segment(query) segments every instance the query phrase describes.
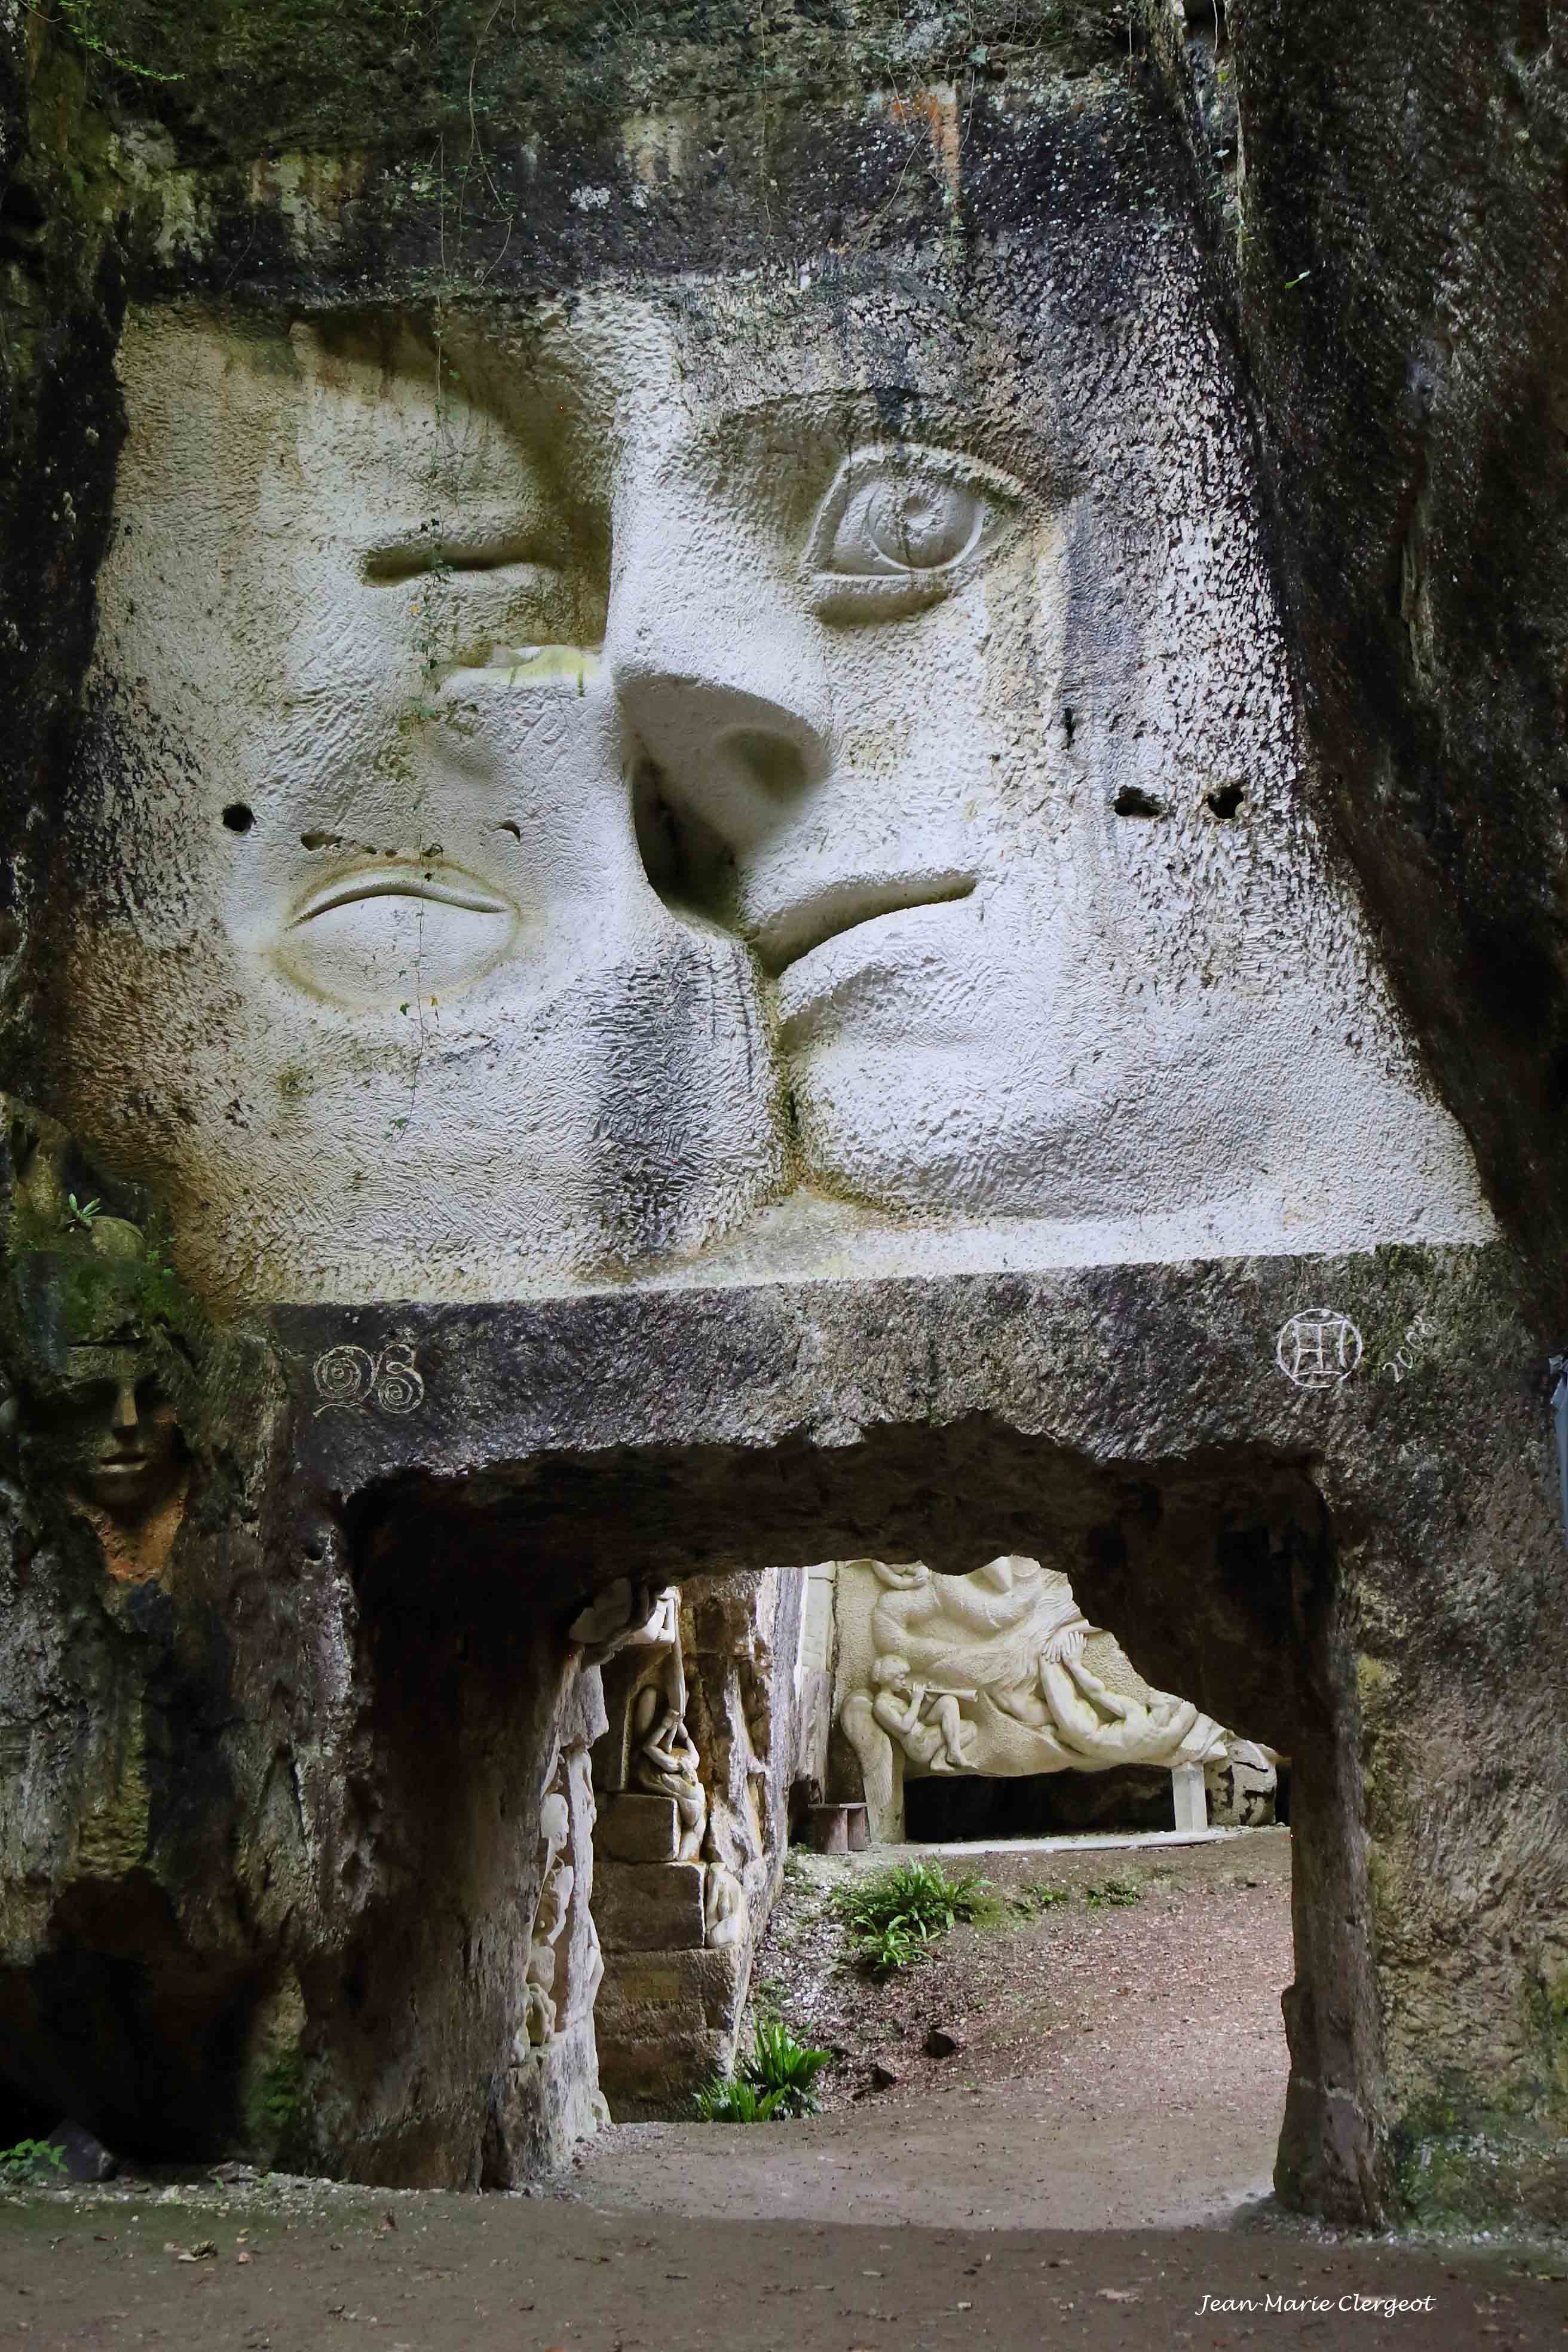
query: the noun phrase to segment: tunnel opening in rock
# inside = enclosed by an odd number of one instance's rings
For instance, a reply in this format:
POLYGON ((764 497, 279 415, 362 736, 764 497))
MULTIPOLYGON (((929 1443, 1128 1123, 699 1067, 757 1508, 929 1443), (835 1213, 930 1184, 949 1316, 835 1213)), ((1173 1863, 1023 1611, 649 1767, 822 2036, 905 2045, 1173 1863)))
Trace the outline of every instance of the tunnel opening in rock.
MULTIPOLYGON (((1344 2108, 1376 2091, 1363 2029, 1368 2010, 1354 1706, 1332 1528, 1309 1464, 1253 1444, 1188 1459, 1107 1464, 981 1413, 940 1425, 889 1423, 829 1445, 802 1433, 770 1445, 626 1445, 511 1454, 477 1428, 473 1467, 363 1479, 342 1499, 301 1486, 268 1625, 300 1627, 300 1658, 266 1666, 279 1708, 327 1710, 330 1738, 298 1732, 244 1788, 246 1925, 199 1962, 190 1917, 170 1917, 165 1961, 121 1982, 61 1968, 68 1948, 153 1941, 121 1906, 77 1933, 62 1910, 50 1969, 0 1987, 33 2071, 14 2087, 140 2157, 198 2155, 238 2145, 272 2165, 397 2187, 511 2188, 562 2162, 601 2117, 691 2117, 695 2094, 735 2063, 770 1998, 758 1954, 803 1808, 872 1809, 868 1743, 845 1732, 846 1693, 900 1717, 906 1790, 951 1777, 950 1804, 1031 1801, 1029 1781, 1093 1775, 1019 1769, 1037 1747, 1138 1721, 1170 1786, 1169 1744, 1205 1721, 1293 1758, 1296 1979, 1286 2002, 1294 2065, 1280 2148, 1280 2183, 1294 2201, 1343 2209, 1344 2108), (983 1594, 969 1683, 939 1690, 923 1611, 947 1583, 983 1594), (904 1665, 866 1679, 854 1671, 847 1593, 857 1576, 899 1615, 904 1665), (1007 1775, 921 1773, 919 1750, 984 1718, 986 1738, 1014 1744, 1007 1775), (1118 1693, 1095 1629, 1114 1626, 1142 1680, 1118 1693), (1047 1657, 1052 1629, 1085 1634, 1047 1657)), ((189 1787, 195 1759, 174 1748, 152 1778, 153 1803, 189 1787)), ((861 1612, 862 1662, 874 1668, 892 1646, 861 1612)), ((1112 1738, 1100 1763, 1141 1769, 1112 1738)))
MULTIPOLYGON (((588 2121, 601 2084, 616 2117, 681 2116, 755 2021, 754 1954, 782 1876, 794 1790, 829 1806, 866 1803, 865 1772, 832 1703, 842 1648, 817 1570, 780 1569, 781 1557, 931 1563, 934 1577, 962 1579, 1004 1557, 1051 1563, 1093 1625, 1116 1625, 1151 1687, 1294 1760, 1296 1979, 1285 2000, 1296 2064, 1280 2146, 1280 2185, 1299 2199, 1322 2189, 1325 2092, 1356 2083, 1355 1990, 1366 1969, 1355 1792, 1346 1762, 1354 1696, 1340 1620, 1333 1533, 1308 1466, 1252 1447, 1199 1463, 1096 1465, 981 1417, 938 1432, 892 1428, 837 1447, 616 1449, 373 1489, 346 1529, 368 1706, 363 1753, 347 1777, 358 1810, 342 1871, 363 1886, 343 1969, 300 1978, 306 2081, 300 2130, 331 2101, 334 2168, 387 2180, 510 2185, 588 2121), (1319 1986, 1335 1984, 1334 2042, 1326 2049, 1319 1986), (408 2034, 401 2021, 441 2013, 441 2034, 408 2034)), ((921 1805, 1029 1807, 1052 1773, 962 1777, 921 1805)), ((1031 1662, 1012 1661, 993 1696, 1029 1682, 1031 1662)))
MULTIPOLYGON (((875 1559, 823 1563, 807 1572, 806 1667, 825 1670, 832 1692, 826 1777, 809 1786, 798 1832, 828 1856, 790 1887, 758 1962, 769 2004, 815 2043, 844 2053, 829 2105, 878 2103, 872 2141, 943 2113, 959 2054, 988 2163, 1035 2165, 1037 2120, 1069 2074, 1090 2109, 1148 2097, 1160 2116, 1184 2117, 1189 2137, 1089 2145, 1098 2193, 1127 2218, 1211 2210, 1265 2193, 1278 2151, 1288 2188, 1298 2145, 1280 2005, 1304 2010, 1290 1916, 1292 1843, 1275 1809, 1291 1770, 1286 1738, 1320 1739, 1326 1726, 1302 1706, 1301 1653, 1326 1637, 1316 1613, 1332 1601, 1332 1543, 1321 1505, 1307 1494, 1180 1493, 1158 1481, 1064 1549, 1056 1508, 1042 1514, 1034 1551, 945 1575, 875 1559), (1084 1580, 1117 1601, 1114 1635, 1074 1599, 1084 1580), (1134 1655, 1152 1649, 1186 1678, 1146 1680, 1134 1655), (1237 1674, 1236 1636, 1248 1619, 1257 1648, 1247 1676, 1237 1674)), ((1318 1819, 1298 1885, 1310 1885, 1344 1824, 1318 1819)))

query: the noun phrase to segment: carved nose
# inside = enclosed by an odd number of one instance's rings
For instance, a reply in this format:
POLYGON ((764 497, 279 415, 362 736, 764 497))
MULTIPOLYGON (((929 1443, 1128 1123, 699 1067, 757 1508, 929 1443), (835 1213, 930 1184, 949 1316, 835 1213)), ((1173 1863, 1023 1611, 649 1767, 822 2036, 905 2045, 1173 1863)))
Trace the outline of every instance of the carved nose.
POLYGON ((698 679, 645 676, 624 686, 621 699, 634 764, 634 807, 639 847, 650 880, 668 902, 753 939, 761 927, 760 910, 751 903, 750 880, 775 835, 810 825, 812 803, 830 772, 831 753, 825 737, 805 719, 760 694, 698 679))
POLYGON ((116 1432, 128 1433, 135 1430, 139 1424, 139 1416, 133 1383, 127 1382, 118 1385, 110 1425, 116 1432))

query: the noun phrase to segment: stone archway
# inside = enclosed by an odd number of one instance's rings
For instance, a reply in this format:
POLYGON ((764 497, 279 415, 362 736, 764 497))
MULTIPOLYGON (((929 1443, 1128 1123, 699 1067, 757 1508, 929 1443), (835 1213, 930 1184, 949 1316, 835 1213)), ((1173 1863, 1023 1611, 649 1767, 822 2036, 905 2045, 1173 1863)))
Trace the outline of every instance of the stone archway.
MULTIPOLYGON (((1339 1289, 1361 1329, 1428 1315, 1427 1386, 1352 1379, 1326 1392, 1282 1378, 1272 1342, 1301 1293, 1289 1261, 1194 1273, 1181 1268, 637 1297, 559 1308, 404 1310, 384 1320, 424 1369, 421 1416, 331 1416, 300 1428, 306 1475, 325 1474, 365 1512, 406 1528, 429 1514, 444 1529, 443 1607, 453 1607, 478 1563, 530 1622, 558 1626, 613 1575, 675 1580, 700 1570, 875 1549, 956 1570, 1050 1536, 1069 1552, 1084 1607, 1111 1624, 1135 1622, 1150 1675, 1295 1757, 1297 1981, 1289 2003, 1293 2070, 1279 2179, 1289 2200, 1327 2214, 1386 2214, 1440 2098, 1452 2113, 1466 2036, 1491 2053, 1467 2095, 1520 2117, 1544 2090, 1551 2056, 1536 2020, 1554 1964, 1538 1885, 1521 1877, 1509 1898, 1518 1927, 1459 1998, 1440 1957, 1470 1919, 1462 1855, 1496 1848, 1498 1796, 1484 1765, 1543 1704, 1552 1654, 1542 1626, 1556 1556, 1549 1454, 1533 1401, 1521 1391, 1500 1404, 1495 1373, 1466 1355, 1465 1333, 1508 1330, 1507 1269, 1497 1254, 1343 1261, 1339 1289), (1462 1681, 1468 1742, 1451 1738, 1456 1624, 1484 1645, 1462 1681), (1447 1880, 1423 1871, 1435 1833, 1456 1861, 1447 1880), (1500 1513, 1527 1547, 1504 1559, 1495 1539, 1500 1513), (1529 1446, 1541 1456, 1521 1489, 1517 1464, 1529 1446), (1436 1484, 1445 1436, 1458 1454, 1436 1484)), ((1543 1740, 1521 1752, 1503 1810, 1522 1833, 1562 1802, 1557 1749, 1543 1740)), ((305 1379, 336 1318, 314 1310, 278 1318, 279 1337, 305 1379)), ((1524 1331, 1500 1342, 1528 1360, 1524 1331)))
MULTIPOLYGON (((33 1926, 0 1982, 16 2091, 112 2121, 153 2153, 169 2116, 196 2117, 182 2147, 261 2144, 331 2173, 432 2185, 519 2178, 568 2139, 592 2091, 585 1852, 574 1852, 599 1696, 566 1635, 586 1601, 619 1577, 665 1584, 707 1570, 872 1552, 958 1570, 1050 1537, 1095 1619, 1131 1625, 1150 1676, 1295 1757, 1297 1981, 1289 2003, 1292 2073, 1279 2181, 1289 2201, 1326 2215, 1387 2216, 1418 2193, 1423 2158, 1500 2147, 1542 2212, 1555 2195, 1551 2143, 1563 1963, 1550 1855, 1568 1807, 1555 1705, 1563 1673, 1554 1461, 1503 1254, 1437 1251, 1299 1269, 1290 1262, 661 1294, 489 1309, 285 1310, 225 1339, 229 1416, 196 1434, 190 1508, 170 1559, 181 1608, 137 1606, 101 1673, 157 1737, 138 1766, 140 1843, 78 1836, 79 1866, 38 1867, 33 1926), (1303 1390, 1281 1375, 1274 1343, 1311 1278, 1370 1334, 1426 1321, 1421 1375, 1303 1390), (163 1923, 130 1973, 143 1991, 62 2021, 39 1994, 65 1957, 89 1987, 139 1917, 132 1896, 163 1923), (396 1388, 323 1406, 320 1367, 344 1348, 398 1373, 396 1388), (140 2105, 115 2053, 136 2039, 164 2053, 164 2088, 140 2105), (162 2031, 153 1993, 178 1980, 184 2038, 162 2031), (554 2001, 560 2055, 540 2060, 538 1990, 554 2001), (542 1909, 563 1998, 530 1962, 542 1909), (256 1497, 248 1525, 223 1498, 256 1497)), ((90 1778, 58 1781, 61 1825, 102 1803, 90 1778)))

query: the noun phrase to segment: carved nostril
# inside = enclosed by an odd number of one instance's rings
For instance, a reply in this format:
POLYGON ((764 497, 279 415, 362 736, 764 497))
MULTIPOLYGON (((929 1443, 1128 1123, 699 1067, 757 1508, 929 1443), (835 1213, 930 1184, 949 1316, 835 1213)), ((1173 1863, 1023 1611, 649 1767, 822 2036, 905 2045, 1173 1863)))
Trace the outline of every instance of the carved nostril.
POLYGON ((784 734, 756 730, 738 730, 721 739, 718 751, 741 779, 776 799, 784 800, 800 793, 812 780, 804 751, 799 744, 784 734))
POLYGON ((632 813, 639 855, 650 883, 668 907, 686 919, 733 928, 736 913, 737 875, 734 855, 710 825, 679 800, 663 771, 646 753, 636 760, 631 775, 632 813))
POLYGON ((749 936, 747 892, 759 867, 792 839, 832 765, 832 742, 791 704, 736 686, 676 675, 645 676, 621 668, 614 673, 626 736, 632 817, 644 868, 654 888, 674 912, 700 925, 749 936))

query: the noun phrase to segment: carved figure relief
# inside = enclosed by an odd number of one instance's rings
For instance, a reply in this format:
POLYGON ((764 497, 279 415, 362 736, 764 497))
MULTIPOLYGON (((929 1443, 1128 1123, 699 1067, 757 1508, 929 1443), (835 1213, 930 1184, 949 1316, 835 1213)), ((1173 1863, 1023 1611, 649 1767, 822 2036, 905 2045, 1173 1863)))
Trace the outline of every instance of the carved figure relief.
POLYGON ((1095 1770, 1120 1764, 1201 1765, 1225 1758, 1227 1734, 1192 1703, 1150 1687, 1111 1636, 1082 1617, 1066 1575, 1026 1558, 1006 1555, 965 1576, 935 1575, 927 1568, 866 1560, 840 1563, 838 1583, 839 1654, 837 1720, 861 1763, 870 1831, 876 1840, 901 1836, 903 1779, 910 1773, 966 1772, 998 1775, 1095 1770))
POLYGON ((574 1619, 568 1630, 568 1639, 583 1650, 584 1665, 603 1664, 628 1645, 666 1647, 678 1637, 676 1597, 672 1587, 658 1592, 646 1582, 622 1578, 614 1580, 574 1619))
POLYGON ((574 1848, 573 1766, 582 1784, 576 1794, 578 1804, 592 1812, 585 1757, 566 1752, 559 1758, 540 1813, 542 1877, 525 1960, 524 2020, 517 2039, 531 2048, 541 2049, 575 2020, 589 2015, 603 1972, 603 1961, 583 1882, 586 1874, 574 1848))
POLYGON ((657 1685, 640 1690, 633 1706, 632 1734, 635 1748, 631 1785, 648 1793, 668 1797, 674 1803, 680 1829, 677 1860, 694 1861, 700 1855, 708 1815, 708 1801, 700 1773, 700 1758, 679 1708, 657 1685))
POLYGON ((65 1378, 57 1394, 36 1408, 32 1423, 32 1451, 47 1459, 63 1491, 127 1526, 145 1519, 166 1504, 184 1478, 184 1452, 174 1410, 144 1344, 72 1345, 67 1351, 65 1378))
POLYGON ((684 287, 678 305, 626 283, 499 321, 450 318, 440 346, 412 320, 302 322, 281 343, 184 315, 133 317, 122 350, 131 424, 100 635, 105 744, 77 779, 66 849, 114 825, 119 893, 76 883, 67 910, 82 981, 68 1007, 61 1088, 80 1130, 173 1207, 207 1281, 247 1297, 497 1296, 671 1270, 700 1248, 711 1271, 1043 1263, 1482 1237, 1489 1228, 1459 1130, 1422 1091, 1356 909, 1327 866, 1306 813, 1285 643, 1267 575, 1244 427, 1186 259, 1129 224, 1113 407, 1092 336, 1001 269, 915 334, 870 291, 847 310, 762 281, 684 287), (176 1078, 189 1118, 159 1123, 128 1108, 176 1078))
POLYGON ((740 1879, 721 1864, 714 1861, 708 1865, 704 1884, 705 1943, 710 1949, 737 1945, 743 1941, 747 1928, 744 1892, 740 1879))
POLYGON ((566 1919, 575 1878, 574 1869, 566 1856, 569 1847, 569 1809, 563 1787, 552 1786, 541 1809, 541 1837, 547 1860, 531 1929, 525 1971, 527 2038, 533 2046, 542 2046, 552 2037, 556 2024, 555 1980, 556 1969, 555 1947, 566 1919))
MULTIPOLYGON (((622 1899, 635 1909, 636 1888, 647 1872, 673 1867, 689 1877, 694 1864, 692 1929, 710 1948, 742 1944, 748 1932, 744 1870, 762 1852, 754 1785, 767 1769, 751 1749, 749 1720, 740 1702, 741 1682, 736 1679, 734 1711, 721 1726, 702 1692, 688 1686, 679 1592, 672 1587, 657 1595, 623 1579, 574 1621, 572 1637, 616 1644, 604 1674, 608 1728, 595 1751, 594 1769, 609 1821, 610 1854, 630 1882, 622 1899), (701 1752, 691 1726, 695 1721, 708 1745, 701 1752), (661 1801, 657 1815, 646 1803, 650 1798, 661 1801), (696 1890, 700 1887, 700 1918, 696 1916, 696 1890), (737 1738, 744 1755, 731 1752, 737 1738)), ((724 1672, 735 1676, 737 1662, 726 1655, 724 1672)), ((644 1887, 650 1902, 655 1898, 651 1880, 644 1887)))

